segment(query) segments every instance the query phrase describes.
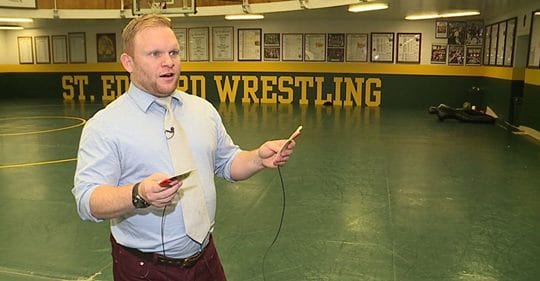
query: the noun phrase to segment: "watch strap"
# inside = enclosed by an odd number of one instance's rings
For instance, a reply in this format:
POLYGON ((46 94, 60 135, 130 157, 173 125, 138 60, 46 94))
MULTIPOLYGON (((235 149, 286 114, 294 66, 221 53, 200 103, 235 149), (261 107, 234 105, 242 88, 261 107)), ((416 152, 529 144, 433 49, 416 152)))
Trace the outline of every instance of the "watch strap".
POLYGON ((149 203, 139 194, 138 189, 140 182, 138 182, 133 186, 132 193, 132 203, 135 208, 146 208, 150 206, 151 204, 149 203))

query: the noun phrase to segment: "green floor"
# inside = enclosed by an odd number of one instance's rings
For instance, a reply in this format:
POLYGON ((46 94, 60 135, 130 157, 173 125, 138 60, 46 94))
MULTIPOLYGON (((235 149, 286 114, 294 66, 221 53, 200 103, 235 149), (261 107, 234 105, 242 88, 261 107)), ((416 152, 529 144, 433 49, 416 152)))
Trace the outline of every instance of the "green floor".
MULTIPOLYGON (((254 148, 267 139, 287 137, 300 123, 305 127, 294 156, 282 171, 286 192, 286 209, 283 227, 278 240, 269 253, 265 265, 265 280, 337 280, 425 281, 440 280, 516 281, 539 280, 540 270, 540 143, 525 136, 517 136, 496 125, 468 124, 451 121, 439 122, 424 109, 301 107, 296 106, 220 105, 218 108, 231 135, 244 148, 254 148)), ((83 121, 94 113, 101 105, 62 104, 51 101, 22 101, 0 100, 0 256, 0 280, 112 280, 108 238, 108 223, 95 224, 81 221, 77 216, 71 191, 77 147, 83 121)), ((233 184, 218 180, 218 208, 215 240, 227 274, 230 281, 263 280, 262 259, 278 228, 282 203, 281 189, 277 170, 267 170, 246 181, 233 184)))

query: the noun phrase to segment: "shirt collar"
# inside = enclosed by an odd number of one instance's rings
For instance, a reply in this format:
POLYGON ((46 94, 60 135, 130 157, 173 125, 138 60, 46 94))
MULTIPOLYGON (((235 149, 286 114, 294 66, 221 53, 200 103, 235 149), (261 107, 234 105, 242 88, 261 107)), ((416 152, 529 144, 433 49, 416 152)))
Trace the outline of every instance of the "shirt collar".
MULTIPOLYGON (((150 107, 155 103, 158 98, 138 88, 135 84, 131 83, 129 88, 128 93, 132 98, 137 105, 142 111, 147 112, 150 107)), ((179 105, 183 104, 183 98, 180 91, 177 90, 171 95, 173 99, 173 107, 175 102, 179 104, 179 105)))

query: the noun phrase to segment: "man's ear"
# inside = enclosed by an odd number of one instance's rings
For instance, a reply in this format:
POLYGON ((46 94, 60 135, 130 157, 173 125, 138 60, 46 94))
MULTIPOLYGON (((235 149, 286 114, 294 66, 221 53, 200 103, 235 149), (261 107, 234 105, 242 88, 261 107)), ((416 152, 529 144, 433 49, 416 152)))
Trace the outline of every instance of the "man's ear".
POLYGON ((120 60, 125 70, 131 73, 133 69, 133 58, 126 53, 122 53, 120 57, 120 60))

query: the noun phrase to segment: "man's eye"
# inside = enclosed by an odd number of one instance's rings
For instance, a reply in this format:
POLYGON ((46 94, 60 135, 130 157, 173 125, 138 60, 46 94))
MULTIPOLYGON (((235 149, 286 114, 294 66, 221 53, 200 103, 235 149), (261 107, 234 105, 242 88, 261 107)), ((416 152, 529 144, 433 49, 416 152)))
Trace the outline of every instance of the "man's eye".
POLYGON ((149 55, 153 57, 159 57, 161 56, 161 52, 155 51, 154 52, 150 52, 149 55))
POLYGON ((179 55, 179 51, 177 50, 173 50, 175 51, 170 51, 169 54, 171 57, 175 57, 179 55))

